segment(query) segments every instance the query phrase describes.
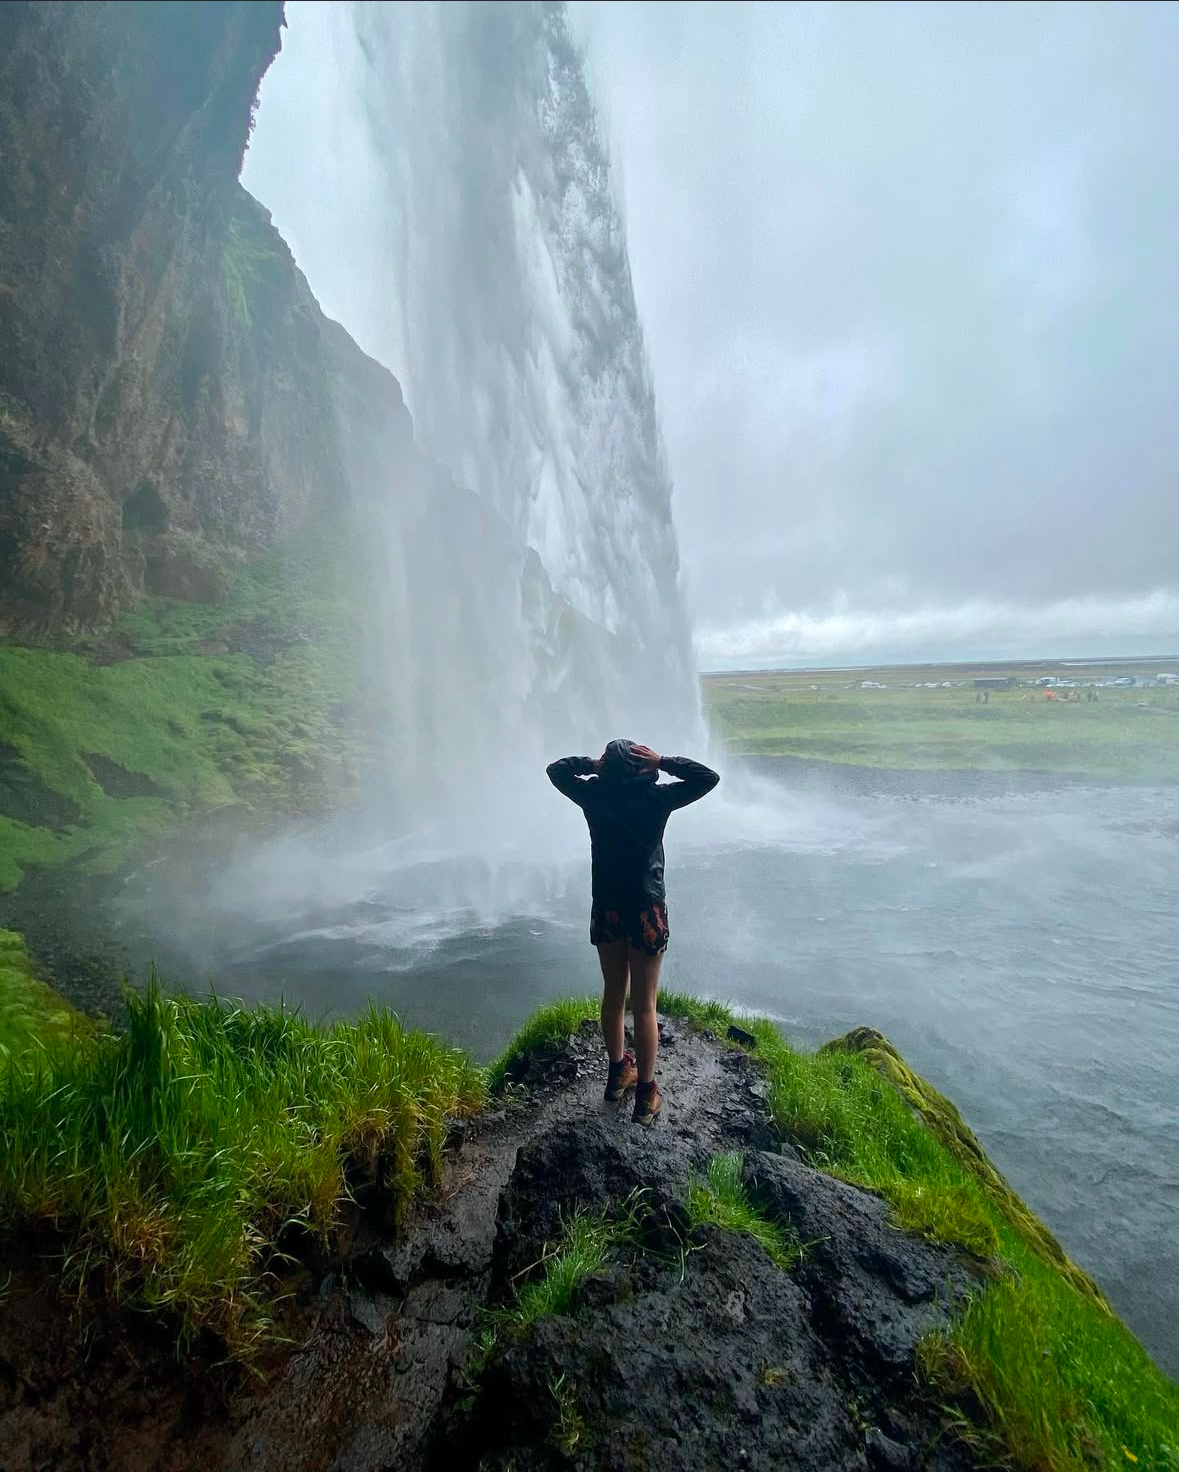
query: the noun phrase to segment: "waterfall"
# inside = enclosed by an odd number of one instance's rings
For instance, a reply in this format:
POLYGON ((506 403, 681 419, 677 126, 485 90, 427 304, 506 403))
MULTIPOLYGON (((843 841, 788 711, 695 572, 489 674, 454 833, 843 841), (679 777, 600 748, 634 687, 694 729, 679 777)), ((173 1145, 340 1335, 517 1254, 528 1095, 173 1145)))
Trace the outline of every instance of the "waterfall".
POLYGON ((301 114, 331 130, 332 177, 304 174, 286 203, 245 175, 291 236, 316 291, 316 252, 347 274, 345 324, 400 379, 413 423, 413 451, 392 463, 380 431, 348 423, 353 482, 373 518, 370 540, 383 597, 372 640, 375 675, 390 685, 389 783, 399 832, 427 822, 436 850, 493 854, 553 826, 542 766, 558 754, 597 751, 612 736, 628 735, 672 752, 699 743, 700 719, 691 645, 680 592, 669 480, 609 160, 563 5, 445 2, 294 6, 285 50, 296 54, 317 95, 291 98, 278 136, 283 57, 264 90, 254 155, 278 148, 301 157, 301 114))

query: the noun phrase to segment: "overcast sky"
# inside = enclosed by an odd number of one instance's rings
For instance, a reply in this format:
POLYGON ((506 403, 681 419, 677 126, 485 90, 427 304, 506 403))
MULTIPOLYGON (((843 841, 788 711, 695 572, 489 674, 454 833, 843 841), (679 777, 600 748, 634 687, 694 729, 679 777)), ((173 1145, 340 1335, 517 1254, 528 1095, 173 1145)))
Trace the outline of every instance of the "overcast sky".
POLYGON ((672 475, 681 550, 702 665, 1179 650, 1179 6, 1169 5, 691 5, 627 2, 572 6, 612 149, 672 475))

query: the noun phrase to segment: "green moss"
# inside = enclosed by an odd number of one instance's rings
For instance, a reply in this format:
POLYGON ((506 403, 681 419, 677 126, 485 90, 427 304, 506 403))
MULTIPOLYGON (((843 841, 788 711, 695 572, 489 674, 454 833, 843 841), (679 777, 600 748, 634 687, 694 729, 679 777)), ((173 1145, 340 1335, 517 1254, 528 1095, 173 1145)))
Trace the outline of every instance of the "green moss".
POLYGON ((196 813, 231 804, 289 811, 310 811, 356 790, 357 772, 371 756, 369 733, 379 727, 382 712, 357 697, 365 686, 358 653, 363 647, 355 588, 362 560, 346 529, 333 521, 290 541, 253 565, 239 568, 224 602, 211 606, 150 599, 120 621, 102 645, 135 656, 98 664, 83 644, 74 653, 0 643, 0 710, 6 743, 18 752, 35 782, 76 807, 79 822, 55 830, 0 815, 0 890, 14 888, 28 867, 78 860, 101 872, 119 868, 133 854, 196 813), (102 790, 85 759, 92 752, 154 783, 161 796, 120 798, 102 790))
POLYGON ((260 293, 281 289, 287 282, 291 272, 291 259, 277 233, 267 226, 259 212, 240 207, 231 221, 222 260, 227 297, 234 312, 247 327, 252 324, 251 302, 260 293))
POLYGON ((1108 1309, 1108 1303, 1092 1278, 1070 1259, 1042 1221, 1032 1213, 991 1162, 953 1103, 910 1069, 888 1039, 874 1029, 858 1028, 825 1046, 823 1054, 857 1055, 888 1081, 950 1155, 966 1169, 1003 1218, 1007 1225, 1026 1241, 1031 1250, 1058 1271, 1078 1291, 1108 1309))
POLYGON ((12 931, 0 929, 0 1060, 7 1059, 41 1043, 67 1041, 77 1033, 89 1033, 93 1025, 52 988, 36 977, 22 937, 12 931))
POLYGON ((247 1353, 267 1332, 273 1253, 292 1224, 329 1239, 358 1179, 380 1179, 396 1220, 417 1191, 437 1180, 448 1117, 472 1113, 485 1098, 481 1073, 464 1054, 423 1034, 405 1031, 391 1013, 375 1008, 357 1022, 322 1031, 283 1009, 244 1009, 164 995, 155 987, 127 997, 128 1031, 120 1036, 77 1033, 44 1039, 42 1047, 13 1057, 0 1088, 0 1228, 52 1227, 59 1235, 66 1274, 82 1282, 98 1266, 114 1301, 175 1315, 185 1332, 210 1326, 239 1354, 247 1353))

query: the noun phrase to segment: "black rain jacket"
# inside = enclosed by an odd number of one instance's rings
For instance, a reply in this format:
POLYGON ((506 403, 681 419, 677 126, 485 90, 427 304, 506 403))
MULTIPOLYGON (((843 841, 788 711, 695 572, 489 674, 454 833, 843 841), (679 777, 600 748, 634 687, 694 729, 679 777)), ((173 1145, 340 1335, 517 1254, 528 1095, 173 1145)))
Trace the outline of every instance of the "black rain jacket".
POLYGON ((593 758, 572 756, 555 761, 547 769, 548 778, 559 791, 582 808, 590 831, 592 856, 592 894, 594 902, 624 911, 642 911, 650 901, 665 899, 663 834, 670 813, 702 798, 720 782, 719 774, 702 764, 683 757, 662 757, 659 770, 680 780, 658 784, 655 773, 623 777, 595 775, 593 758))

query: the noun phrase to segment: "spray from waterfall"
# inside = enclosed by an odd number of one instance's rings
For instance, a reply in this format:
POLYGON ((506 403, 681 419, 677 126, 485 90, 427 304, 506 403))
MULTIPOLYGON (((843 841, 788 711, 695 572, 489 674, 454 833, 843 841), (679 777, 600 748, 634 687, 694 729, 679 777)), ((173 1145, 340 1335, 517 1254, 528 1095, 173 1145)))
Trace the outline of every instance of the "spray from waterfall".
MULTIPOLYGON (((338 168, 322 182, 338 269, 349 275, 347 326, 400 380, 413 424, 393 465, 381 434, 351 436, 350 472, 378 594, 368 642, 370 678, 386 693, 385 768, 374 784, 363 845, 371 851, 372 886, 414 891, 422 868, 456 901, 524 907, 520 866, 544 869, 583 846, 566 813, 554 818, 543 766, 559 754, 596 751, 622 733, 671 752, 699 750, 703 740, 694 663, 681 593, 668 475, 610 163, 563 6, 546 4, 364 3, 292 7, 288 49, 309 46, 318 95, 304 104, 333 127, 338 168)), ((256 148, 265 146, 268 95, 264 91, 256 148)), ((322 857, 308 864, 323 889, 322 857)), ((267 86, 281 86, 281 57, 267 86)), ((351 855, 347 883, 361 883, 351 855)), ((291 881, 290 857, 275 869, 291 881)))

